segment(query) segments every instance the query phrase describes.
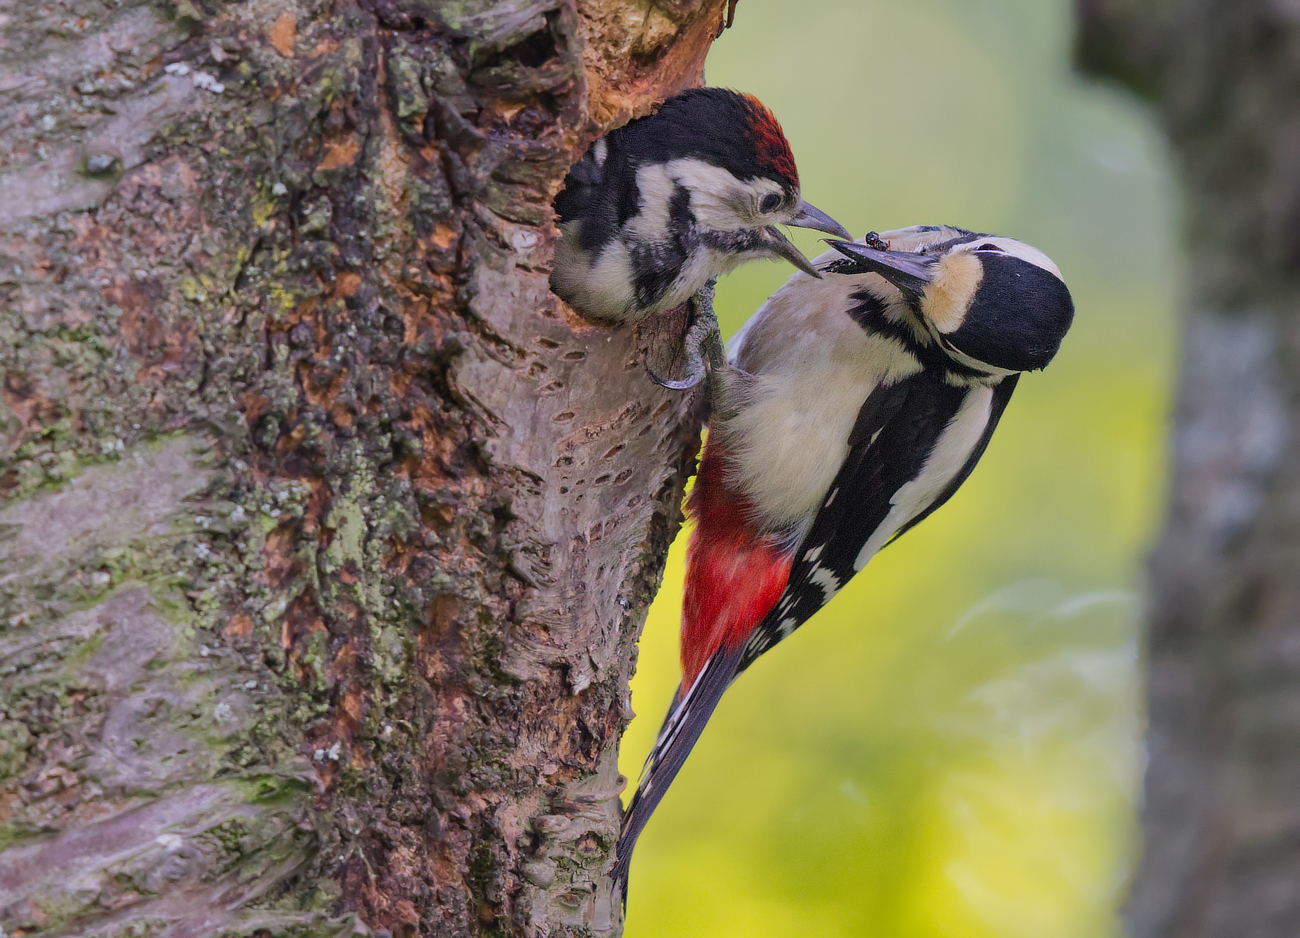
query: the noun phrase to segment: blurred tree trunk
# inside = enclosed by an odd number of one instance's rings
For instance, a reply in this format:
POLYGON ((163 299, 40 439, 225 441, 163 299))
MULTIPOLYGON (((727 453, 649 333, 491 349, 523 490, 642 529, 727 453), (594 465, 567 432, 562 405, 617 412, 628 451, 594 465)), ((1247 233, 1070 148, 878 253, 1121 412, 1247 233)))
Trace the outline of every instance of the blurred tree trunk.
POLYGON ((1293 431, 1300 422, 1300 4, 1282 0, 1078 0, 1080 62, 1092 73, 1120 79, 1153 102, 1168 133, 1185 185, 1189 259, 1183 357, 1172 443, 1173 474, 1166 528, 1152 558, 1148 658, 1149 756, 1143 811, 1143 857, 1130 900, 1129 923, 1133 938, 1213 936, 1293 938, 1300 930, 1300 435, 1293 431))
POLYGON ((658 390, 639 367, 635 336, 573 321, 549 293, 550 199, 571 162, 599 133, 699 79, 725 0, 256 0, 59 0, 0 5, 0 800, 0 935, 338 935, 384 928, 398 935, 586 935, 618 932, 605 874, 619 821, 617 755, 637 634, 659 579, 699 424, 690 396, 658 390))

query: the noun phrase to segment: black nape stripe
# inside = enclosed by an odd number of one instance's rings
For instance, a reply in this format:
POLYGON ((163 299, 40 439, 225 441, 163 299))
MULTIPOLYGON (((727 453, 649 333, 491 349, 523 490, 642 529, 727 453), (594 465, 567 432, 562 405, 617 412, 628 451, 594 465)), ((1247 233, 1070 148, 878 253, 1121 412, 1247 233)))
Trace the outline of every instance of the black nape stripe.
POLYGON ((857 304, 849 309, 849 316, 861 327, 870 334, 883 336, 897 340, 910 350, 914 350, 917 345, 916 337, 912 329, 904 322, 889 318, 887 314, 888 303, 868 290, 864 289, 852 294, 851 299, 857 304))
POLYGON ((947 374, 957 379, 988 378, 988 372, 971 367, 953 359, 928 337, 919 340, 917 334, 905 321, 892 319, 887 315, 888 303, 865 289, 851 295, 856 305, 849 310, 849 316, 868 333, 896 340, 915 356, 927 371, 937 375, 947 374))

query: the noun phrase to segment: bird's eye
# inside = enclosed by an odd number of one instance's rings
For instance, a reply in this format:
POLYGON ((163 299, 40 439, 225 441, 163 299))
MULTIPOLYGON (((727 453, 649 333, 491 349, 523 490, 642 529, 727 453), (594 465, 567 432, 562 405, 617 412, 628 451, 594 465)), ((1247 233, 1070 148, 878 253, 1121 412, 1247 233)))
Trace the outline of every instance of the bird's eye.
POLYGON ((773 193, 764 197, 760 204, 759 208, 762 213, 770 213, 775 211, 780 205, 782 200, 779 195, 773 193))
POLYGON ((992 251, 1001 253, 1005 253, 1003 249, 991 243, 986 243, 975 249, 978 251, 992 251))

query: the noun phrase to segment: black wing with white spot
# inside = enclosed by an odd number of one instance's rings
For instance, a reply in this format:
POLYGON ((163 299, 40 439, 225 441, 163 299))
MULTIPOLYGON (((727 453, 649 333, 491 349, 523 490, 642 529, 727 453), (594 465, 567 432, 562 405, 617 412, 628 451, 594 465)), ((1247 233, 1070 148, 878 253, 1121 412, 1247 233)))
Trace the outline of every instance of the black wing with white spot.
POLYGON ((918 477, 970 394, 982 392, 981 388, 952 386, 927 370, 892 385, 879 387, 866 399, 850 438, 850 450, 811 526, 797 550, 788 583, 780 599, 750 637, 739 671, 745 668, 818 612, 858 571, 863 549, 887 521, 898 528, 885 541, 892 540, 944 503, 966 479, 983 452, 1016 383, 1013 375, 994 389, 987 424, 963 461, 934 499, 907 517, 890 519, 899 490, 918 477))

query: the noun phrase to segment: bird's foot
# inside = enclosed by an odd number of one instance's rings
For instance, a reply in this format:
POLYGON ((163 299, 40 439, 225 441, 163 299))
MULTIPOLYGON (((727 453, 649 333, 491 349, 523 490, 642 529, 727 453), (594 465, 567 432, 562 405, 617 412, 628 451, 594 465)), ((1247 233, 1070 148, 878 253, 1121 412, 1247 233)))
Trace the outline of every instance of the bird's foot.
POLYGON ((711 371, 716 379, 725 363, 725 354, 713 305, 714 282, 712 281, 691 297, 690 303, 694 312, 693 321, 684 338, 683 350, 686 360, 686 373, 681 379, 665 379, 657 375, 647 365, 647 372, 654 381, 664 387, 675 390, 685 390, 695 387, 711 371))

